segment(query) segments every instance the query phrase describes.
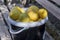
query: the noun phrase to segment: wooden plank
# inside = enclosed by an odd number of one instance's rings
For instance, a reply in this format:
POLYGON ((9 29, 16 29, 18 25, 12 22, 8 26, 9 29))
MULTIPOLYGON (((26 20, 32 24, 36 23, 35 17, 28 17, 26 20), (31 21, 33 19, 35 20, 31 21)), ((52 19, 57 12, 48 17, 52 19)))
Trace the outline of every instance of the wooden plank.
POLYGON ((52 36, 46 31, 45 32, 45 36, 44 40, 54 40, 52 36))
MULTIPOLYGON (((8 33, 8 29, 4 22, 2 15, 2 13, 0 13, 0 32, 1 40, 12 40, 9 32, 8 33)), ((1 10, 1 9, 0 8, 0 10, 1 10)))
POLYGON ((43 0, 36 0, 38 3, 44 7, 56 17, 60 20, 60 8, 59 8, 53 4, 46 0, 41 1, 43 0))
POLYGON ((59 5, 60 5, 60 0, 51 0, 53 1, 59 5))

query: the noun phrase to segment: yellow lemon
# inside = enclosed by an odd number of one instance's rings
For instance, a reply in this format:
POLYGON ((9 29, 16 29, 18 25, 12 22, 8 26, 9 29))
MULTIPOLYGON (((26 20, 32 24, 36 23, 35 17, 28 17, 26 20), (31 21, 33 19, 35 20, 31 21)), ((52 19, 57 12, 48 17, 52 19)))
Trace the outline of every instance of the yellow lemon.
POLYGON ((30 19, 29 18, 25 18, 21 21, 24 22, 30 22, 30 19))
POLYGON ((46 13, 48 13, 46 9, 39 9, 38 13, 39 13, 40 18, 44 19, 45 18, 49 15, 46 13))
POLYGON ((32 11, 31 10, 28 14, 29 18, 34 21, 36 21, 38 18, 38 14, 32 11))
POLYGON ((21 8, 17 6, 17 8, 21 13, 25 13, 25 11, 21 8))

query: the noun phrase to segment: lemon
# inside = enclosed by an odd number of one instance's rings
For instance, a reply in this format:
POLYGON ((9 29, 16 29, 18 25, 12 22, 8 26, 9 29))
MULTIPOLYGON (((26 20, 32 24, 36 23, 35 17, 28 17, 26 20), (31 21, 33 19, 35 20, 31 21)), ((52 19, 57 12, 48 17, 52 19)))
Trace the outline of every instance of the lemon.
POLYGON ((12 18, 13 20, 17 20, 18 19, 20 14, 25 12, 24 11, 22 8, 21 8, 17 6, 16 6, 11 9, 13 10, 11 10, 9 15, 11 19, 12 18))
POLYGON ((38 13, 39 8, 37 6, 33 5, 34 6, 30 6, 27 11, 27 13, 31 11, 35 11, 34 12, 38 13))
POLYGON ((24 9, 17 6, 17 8, 21 13, 25 13, 25 11, 23 10, 24 9))
POLYGON ((17 20, 20 14, 20 13, 15 6, 11 11, 9 15, 11 19, 12 18, 13 20, 17 20))
POLYGON ((24 22, 30 22, 30 19, 29 18, 25 18, 21 21, 24 22))
POLYGON ((18 20, 22 22, 22 20, 26 19, 28 16, 26 13, 24 13, 20 15, 18 19, 18 20))
POLYGON ((38 13, 39 13, 40 18, 44 19, 45 18, 48 16, 48 13, 46 9, 39 9, 38 13))
POLYGON ((29 18, 34 21, 36 21, 38 18, 38 14, 32 11, 31 10, 28 14, 29 18))

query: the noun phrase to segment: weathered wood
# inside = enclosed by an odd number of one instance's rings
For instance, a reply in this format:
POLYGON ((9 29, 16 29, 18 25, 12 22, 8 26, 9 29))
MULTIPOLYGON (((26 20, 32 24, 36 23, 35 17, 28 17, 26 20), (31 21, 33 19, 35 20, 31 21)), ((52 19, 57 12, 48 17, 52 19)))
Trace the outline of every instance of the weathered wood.
POLYGON ((40 0, 35 0, 40 4, 50 12, 53 14, 51 15, 53 15, 59 19, 60 21, 60 8, 59 8, 47 0, 42 0, 44 1, 40 0))
MULTIPOLYGON (((2 13, 0 13, 0 36, 1 36, 1 40, 12 40, 9 32, 8 32, 8 29, 7 26, 5 25, 4 20, 3 20, 2 13)), ((0 8, 1 11, 2 11, 1 9, 3 9, 3 5, 2 8, 0 8)), ((0 6, 1 7, 1 6, 0 6)), ((5 10, 6 11, 6 10, 5 10)))
POLYGON ((45 36, 44 40, 54 40, 54 39, 46 30, 45 32, 45 36))
POLYGON ((59 6, 60 4, 60 0, 51 0, 57 3, 59 6))

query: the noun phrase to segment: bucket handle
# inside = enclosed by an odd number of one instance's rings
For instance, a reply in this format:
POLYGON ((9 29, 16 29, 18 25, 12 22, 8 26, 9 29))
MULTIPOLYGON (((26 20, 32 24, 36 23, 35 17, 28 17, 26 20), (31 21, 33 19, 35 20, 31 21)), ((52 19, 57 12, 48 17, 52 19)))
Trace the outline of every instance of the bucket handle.
POLYGON ((5 19, 9 27, 9 32, 12 34, 16 34, 20 33, 25 30, 28 29, 29 29, 29 27, 25 27, 21 29, 18 31, 14 31, 11 27, 11 25, 7 19, 8 18, 5 19))
POLYGON ((29 28, 27 27, 25 27, 19 30, 20 31, 14 31, 10 26, 9 30, 11 34, 16 34, 20 33, 25 30, 29 28))

